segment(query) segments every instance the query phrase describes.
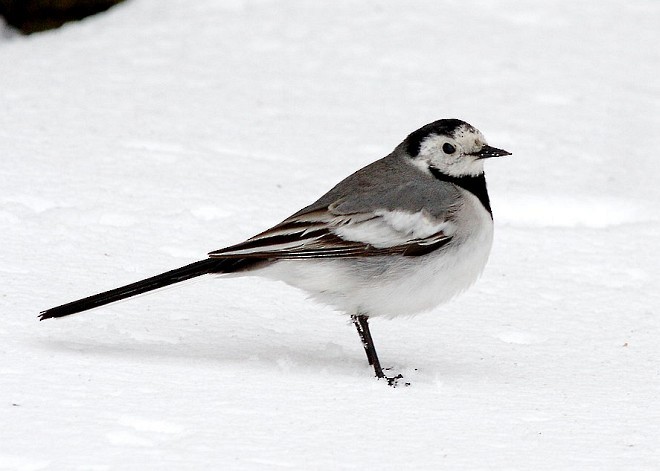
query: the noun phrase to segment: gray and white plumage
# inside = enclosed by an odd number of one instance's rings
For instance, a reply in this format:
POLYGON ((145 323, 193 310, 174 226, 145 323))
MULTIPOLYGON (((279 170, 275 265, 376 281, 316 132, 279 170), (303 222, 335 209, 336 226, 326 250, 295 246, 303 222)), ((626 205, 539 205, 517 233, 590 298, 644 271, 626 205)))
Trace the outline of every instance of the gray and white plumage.
POLYGON ((370 361, 379 377, 383 377, 367 324, 368 317, 409 315, 431 309, 448 300, 474 283, 486 264, 492 243, 493 231, 492 214, 483 171, 483 159, 511 154, 503 150, 488 146, 483 134, 467 123, 453 118, 433 122, 413 132, 387 156, 359 170, 342 181, 315 202, 292 215, 279 224, 241 243, 212 252, 207 259, 125 286, 43 311, 40 319, 64 316, 100 306, 204 274, 258 275, 282 281, 306 291, 314 298, 352 316, 370 361))
POLYGON ((483 175, 483 154, 473 158, 468 154, 482 151, 486 143, 481 133, 466 123, 443 120, 428 126, 416 155, 411 157, 410 142, 415 135, 403 142, 389 155, 352 174, 315 202, 272 228, 240 244, 210 253, 210 257, 263 257, 270 260, 252 271, 256 274, 283 281, 306 291, 314 298, 349 314, 361 313, 370 317, 408 315, 431 309, 469 287, 483 270, 492 244, 493 228, 491 213, 475 194, 455 183, 438 179, 429 168, 436 169, 450 176, 471 178, 483 175), (455 156, 449 156, 440 149, 447 141, 456 148, 455 156), (454 126, 451 131, 445 131, 445 127, 454 126), (438 132, 451 132, 451 137, 438 132))

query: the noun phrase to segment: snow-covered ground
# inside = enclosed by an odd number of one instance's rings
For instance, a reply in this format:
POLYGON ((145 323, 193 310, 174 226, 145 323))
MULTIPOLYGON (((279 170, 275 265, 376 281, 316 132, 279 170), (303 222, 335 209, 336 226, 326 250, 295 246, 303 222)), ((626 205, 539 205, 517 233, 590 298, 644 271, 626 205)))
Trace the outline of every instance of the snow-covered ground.
POLYGON ((0 313, 0 470, 289 469, 660 470, 660 145, 660 3, 656 1, 462 1, 388 2, 370 0, 329 2, 133 0, 102 15, 40 35, 0 38, 0 313), (188 263, 267 228, 311 201, 349 173, 389 152, 409 131, 441 117, 463 118, 483 131, 492 145, 511 150, 515 156, 487 163, 496 227, 494 250, 482 279, 470 292, 431 313, 409 319, 373 321, 372 329, 382 362, 403 373, 413 386, 393 389, 372 378, 356 333, 345 318, 281 284, 255 278, 205 279, 70 318, 36 322, 40 310, 188 263))

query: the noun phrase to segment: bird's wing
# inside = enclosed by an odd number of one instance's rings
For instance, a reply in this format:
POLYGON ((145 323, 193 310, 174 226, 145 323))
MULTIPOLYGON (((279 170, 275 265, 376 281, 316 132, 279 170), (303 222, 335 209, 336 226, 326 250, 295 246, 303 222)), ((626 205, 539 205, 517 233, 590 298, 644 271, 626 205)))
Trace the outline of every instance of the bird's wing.
POLYGON ((261 258, 282 259, 359 257, 397 254, 409 256, 417 256, 427 254, 449 242, 455 229, 453 223, 446 218, 435 218, 423 209, 416 212, 384 209, 358 213, 346 214, 335 209, 340 204, 332 204, 324 208, 297 213, 274 227, 239 244, 215 251, 208 255, 213 258, 261 258))
POLYGON ((439 181, 429 174, 425 174, 394 153, 363 168, 342 181, 315 202, 268 230, 242 243, 212 252, 209 257, 290 259, 333 257, 358 257, 397 254, 412 256, 426 254, 448 243, 456 230, 452 217, 458 209, 460 192, 457 187, 451 184, 439 181))

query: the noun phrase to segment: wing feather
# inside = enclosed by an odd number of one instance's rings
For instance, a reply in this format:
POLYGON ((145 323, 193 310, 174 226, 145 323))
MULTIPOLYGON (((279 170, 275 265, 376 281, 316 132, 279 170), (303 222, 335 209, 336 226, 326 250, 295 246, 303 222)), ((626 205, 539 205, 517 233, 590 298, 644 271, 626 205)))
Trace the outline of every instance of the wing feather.
POLYGON ((445 245, 451 240, 452 224, 445 220, 436 220, 424 212, 412 213, 393 212, 384 210, 370 213, 334 214, 330 208, 295 215, 270 229, 259 234, 241 243, 212 252, 208 255, 213 258, 252 258, 285 259, 365 257, 398 254, 408 256, 419 256, 427 254, 445 245))

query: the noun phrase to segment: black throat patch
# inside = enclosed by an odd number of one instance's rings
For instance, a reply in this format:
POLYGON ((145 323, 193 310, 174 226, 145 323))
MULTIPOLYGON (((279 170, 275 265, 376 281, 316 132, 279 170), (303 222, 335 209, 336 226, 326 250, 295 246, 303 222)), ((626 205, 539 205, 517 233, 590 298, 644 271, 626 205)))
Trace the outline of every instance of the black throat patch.
POLYGON ((485 177, 484 173, 478 176, 470 176, 456 177, 448 175, 433 167, 429 167, 430 171, 435 178, 441 181, 452 183, 475 195, 489 213, 492 219, 493 217, 489 199, 485 177))

